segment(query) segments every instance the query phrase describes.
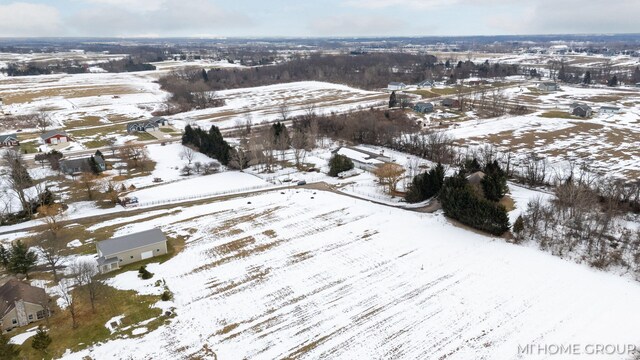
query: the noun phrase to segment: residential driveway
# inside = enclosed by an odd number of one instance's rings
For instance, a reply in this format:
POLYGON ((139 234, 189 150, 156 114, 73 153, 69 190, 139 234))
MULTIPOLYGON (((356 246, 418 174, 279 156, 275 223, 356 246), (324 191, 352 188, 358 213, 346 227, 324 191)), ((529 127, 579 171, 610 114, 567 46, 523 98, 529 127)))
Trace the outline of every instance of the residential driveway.
POLYGON ((167 136, 169 135, 158 130, 154 131, 147 131, 147 133, 153 136, 157 139, 160 140, 166 140, 171 136, 167 136))

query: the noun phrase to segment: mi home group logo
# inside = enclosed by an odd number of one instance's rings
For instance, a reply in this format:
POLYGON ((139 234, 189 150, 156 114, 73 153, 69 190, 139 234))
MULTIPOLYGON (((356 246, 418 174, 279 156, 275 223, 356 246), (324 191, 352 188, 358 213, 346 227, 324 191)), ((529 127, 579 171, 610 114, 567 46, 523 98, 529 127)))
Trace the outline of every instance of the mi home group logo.
POLYGON ((578 356, 586 356, 590 355, 599 356, 623 356, 621 355, 631 356, 637 354, 640 350, 639 346, 632 344, 526 344, 524 345, 518 345, 518 355, 525 355, 548 356, 562 356, 562 358, 573 355, 578 356))

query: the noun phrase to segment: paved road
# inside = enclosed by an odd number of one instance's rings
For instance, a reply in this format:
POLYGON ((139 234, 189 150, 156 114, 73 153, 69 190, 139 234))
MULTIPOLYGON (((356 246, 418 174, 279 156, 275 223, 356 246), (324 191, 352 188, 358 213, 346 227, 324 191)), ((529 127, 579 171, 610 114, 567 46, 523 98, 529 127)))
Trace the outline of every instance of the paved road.
MULTIPOLYGON (((411 211, 425 213, 431 213, 436 211, 441 207, 431 204, 418 208, 407 208, 373 200, 342 192, 326 182, 317 182, 308 184, 301 186, 293 185, 281 187, 269 188, 243 193, 221 195, 195 200, 189 200, 159 205, 140 208, 123 208, 117 205, 121 209, 116 211, 101 215, 96 215, 73 218, 60 223, 64 226, 68 224, 77 223, 92 225, 98 223, 120 217, 128 217, 157 210, 168 209, 174 208, 178 205, 182 207, 187 206, 200 205, 242 197, 247 197, 269 192, 302 188, 311 190, 332 192, 336 194, 374 203, 379 205, 411 211)), ((35 225, 9 231, 3 231, 0 226, 0 235, 18 232, 36 230, 40 228, 44 228, 44 225, 35 225)))

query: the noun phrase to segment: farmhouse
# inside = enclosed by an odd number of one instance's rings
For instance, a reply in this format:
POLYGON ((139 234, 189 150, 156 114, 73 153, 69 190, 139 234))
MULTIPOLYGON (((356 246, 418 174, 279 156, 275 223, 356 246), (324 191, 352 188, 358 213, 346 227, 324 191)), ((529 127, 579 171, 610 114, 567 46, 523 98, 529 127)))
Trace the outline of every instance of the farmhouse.
POLYGON ((12 279, 0 287, 0 330, 3 332, 12 330, 14 328, 24 326, 36 321, 44 319, 49 315, 49 299, 44 289, 32 286, 17 280, 12 279))
POLYGON ((417 87, 420 88, 430 88, 434 86, 434 82, 429 80, 425 80, 417 84, 417 87))
POLYGON ((373 171, 379 166, 383 165, 384 163, 391 162, 391 159, 387 157, 382 154, 378 154, 364 150, 356 148, 350 147, 341 147, 333 151, 334 154, 342 155, 347 157, 354 163, 354 167, 367 171, 373 171))
POLYGON ((434 111, 434 107, 432 103, 419 102, 413 107, 414 111, 425 114, 428 113, 430 113, 434 111))
POLYGON ((94 167, 91 165, 94 160, 96 169, 99 173, 106 170, 106 163, 103 156, 97 151, 93 156, 87 157, 78 158, 70 159, 64 159, 60 161, 60 170, 67 175, 71 175, 86 172, 95 172, 94 167))
POLYGON ((70 137, 68 136, 66 132, 58 130, 52 130, 41 135, 40 137, 43 141, 44 143, 49 144, 55 145, 56 144, 66 143, 70 141, 70 137))
POLYGON ((541 83, 538 85, 538 89, 542 91, 548 92, 552 92, 560 90, 559 89, 559 87, 557 83, 549 82, 544 82, 546 83, 541 83))
POLYGON ((572 106, 571 114, 577 116, 584 118, 590 117, 592 114, 592 108, 589 106, 585 104, 579 104, 573 107, 572 106))
POLYGON ((153 229, 107 240, 101 241, 96 244, 98 255, 98 265, 99 271, 103 274, 120 268, 121 266, 162 255, 167 254, 167 240, 163 232, 159 229, 153 229))
POLYGON ((391 91, 403 90, 407 88, 406 84, 405 84, 401 82, 390 82, 388 85, 387 89, 391 91))
POLYGON ((0 135, 0 147, 8 147, 19 146, 19 142, 17 138, 16 134, 8 134, 4 135, 0 135))
MULTIPOLYGON (((135 122, 129 123, 127 125, 127 132, 129 133, 140 132, 157 131, 160 126, 158 122, 157 122, 154 117, 153 119, 146 121, 135 122)), ((165 121, 167 120, 162 120, 165 121)))
POLYGON ((599 113, 604 114, 619 114, 621 109, 619 107, 607 106, 603 106, 599 108, 599 113))

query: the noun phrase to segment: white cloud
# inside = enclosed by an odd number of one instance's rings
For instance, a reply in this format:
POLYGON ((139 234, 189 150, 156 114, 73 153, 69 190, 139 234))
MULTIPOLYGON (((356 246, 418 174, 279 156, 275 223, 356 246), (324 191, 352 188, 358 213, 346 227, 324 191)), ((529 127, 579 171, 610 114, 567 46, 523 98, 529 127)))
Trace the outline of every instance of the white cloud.
POLYGON ((119 6, 124 0, 88 0, 92 2, 99 2, 103 4, 76 12, 69 19, 69 25, 74 28, 74 33, 81 35, 112 36, 137 36, 150 33, 169 36, 188 36, 200 32, 213 32, 224 29, 251 25, 249 18, 243 14, 232 13, 227 11, 208 0, 131 0, 132 3, 140 4, 145 3, 144 11, 134 6, 119 6))
POLYGON ((140 12, 157 11, 162 9, 166 2, 165 0, 83 0, 86 2, 92 4, 105 5, 125 8, 132 12, 140 12))
POLYGON ((62 29, 62 21, 58 10, 52 6, 22 2, 15 2, 4 5, 0 5, 0 37, 19 37, 42 36, 50 36, 53 34, 59 34, 62 29))
MULTIPOLYGON (((318 18, 311 22, 309 28, 314 35, 325 36, 380 36, 407 33, 419 31, 402 19, 394 16, 370 15, 360 14, 356 16, 352 15, 341 14, 333 16, 318 18)), ((418 29, 422 32, 426 29, 418 29)))

